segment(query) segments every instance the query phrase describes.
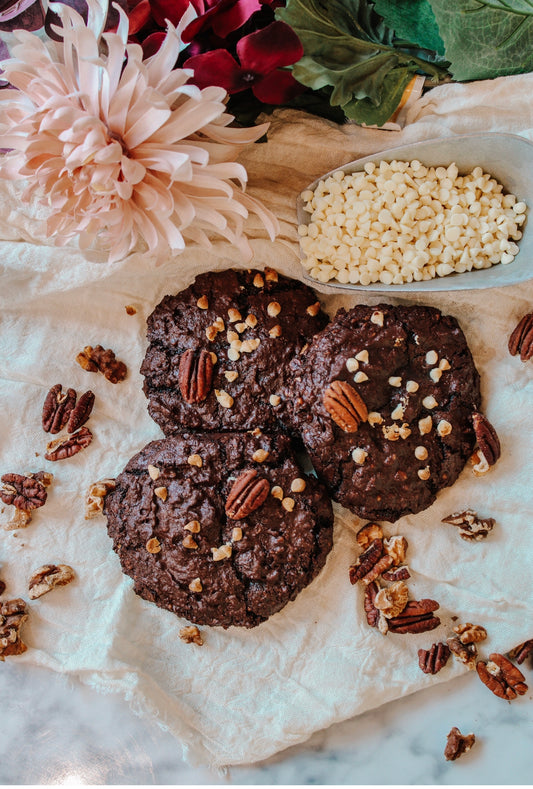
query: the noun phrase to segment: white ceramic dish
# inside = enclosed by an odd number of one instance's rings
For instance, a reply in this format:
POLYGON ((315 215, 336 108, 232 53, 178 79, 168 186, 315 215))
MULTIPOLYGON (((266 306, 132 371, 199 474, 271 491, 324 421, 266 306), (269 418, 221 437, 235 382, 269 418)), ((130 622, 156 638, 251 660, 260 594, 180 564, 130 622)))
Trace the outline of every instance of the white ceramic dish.
MULTIPOLYGON (((502 184, 505 192, 513 194, 528 206, 528 215, 533 209, 533 143, 516 134, 495 133, 465 135, 442 139, 434 139, 397 147, 349 163, 327 173, 310 184, 307 189, 314 190, 320 181, 340 170, 349 173, 361 171, 366 163, 397 160, 408 161, 416 159, 426 166, 446 166, 455 161, 461 175, 469 172, 478 165, 502 184)), ((462 290, 509 286, 533 278, 533 221, 527 219, 522 227, 523 237, 518 243, 519 251, 512 262, 506 265, 498 264, 490 268, 455 274, 429 280, 393 285, 385 285, 379 282, 368 285, 343 284, 333 280, 326 283, 318 283, 304 268, 304 277, 310 284, 319 285, 324 289, 351 291, 385 292, 389 293, 462 290)), ((309 224, 310 214, 305 211, 303 202, 299 196, 297 203, 298 224, 309 224)))

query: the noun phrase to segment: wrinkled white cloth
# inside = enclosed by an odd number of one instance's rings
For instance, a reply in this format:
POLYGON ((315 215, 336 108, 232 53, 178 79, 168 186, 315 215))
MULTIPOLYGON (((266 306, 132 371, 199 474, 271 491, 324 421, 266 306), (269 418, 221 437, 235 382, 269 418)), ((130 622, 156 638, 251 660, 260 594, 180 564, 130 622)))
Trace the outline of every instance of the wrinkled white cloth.
MULTIPOLYGON (((308 738, 314 731, 465 671, 464 665, 452 660, 436 677, 422 674, 416 652, 451 634, 452 618, 484 625, 489 635, 479 652, 505 651, 533 635, 533 499, 531 448, 533 444, 533 366, 508 355, 507 338, 521 316, 532 308, 533 282, 506 289, 401 297, 401 303, 426 302, 458 317, 481 373, 483 409, 501 436, 502 458, 486 477, 476 478, 468 465, 454 486, 443 491, 429 510, 384 526, 386 533, 407 536, 411 597, 438 599, 442 624, 438 630, 418 636, 382 635, 365 623, 362 589, 349 583, 347 570, 357 554, 354 535, 362 521, 336 506, 335 545, 319 577, 282 611, 254 630, 203 628, 205 646, 187 645, 177 637, 185 621, 136 597, 112 550, 103 518, 84 519, 84 495, 92 481, 117 475, 132 455, 162 433, 148 416, 139 368, 145 351, 145 319, 163 295, 184 289, 200 271, 247 265, 223 242, 208 253, 194 248, 156 268, 144 255, 134 255, 114 266, 87 262, 75 248, 58 249, 41 240, 44 209, 20 205, 18 187, 0 182, 0 321, 1 473, 48 469, 56 475, 47 502, 24 531, 0 531, 0 574, 7 584, 7 596, 27 598, 28 575, 43 563, 67 563, 75 569, 76 581, 31 603, 30 618, 23 631, 29 651, 14 660, 69 674, 103 692, 120 692, 137 712, 153 716, 175 736, 189 762, 213 767, 254 762, 308 738), (41 429, 41 404, 48 389, 58 382, 79 392, 92 388, 97 398, 89 424, 95 437, 91 446, 71 459, 52 463, 42 459, 49 436, 41 429), (116 386, 79 368, 74 358, 86 344, 110 346, 129 367, 128 379, 116 386), (497 520, 491 535, 483 542, 467 542, 440 519, 467 506, 497 520), (134 305, 137 314, 127 315, 125 305, 134 305)), ((254 145, 240 158, 249 171, 249 190, 277 214, 281 222, 281 237, 273 244, 251 219, 248 224, 255 255, 252 266, 274 266, 284 273, 299 278, 295 202, 300 190, 322 173, 358 157, 417 140, 476 131, 509 131, 533 138, 533 74, 463 85, 446 85, 430 91, 412 106, 402 133, 342 126, 292 111, 275 112, 267 143, 254 145)), ((327 309, 380 301, 377 293, 322 297, 327 309)))

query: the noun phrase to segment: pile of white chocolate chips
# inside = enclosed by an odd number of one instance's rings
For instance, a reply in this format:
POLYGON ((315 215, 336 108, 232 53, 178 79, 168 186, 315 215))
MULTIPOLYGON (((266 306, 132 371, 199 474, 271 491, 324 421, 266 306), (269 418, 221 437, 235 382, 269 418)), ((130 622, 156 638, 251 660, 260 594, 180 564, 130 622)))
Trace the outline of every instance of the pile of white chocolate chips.
POLYGON ((389 285, 442 277, 452 273, 488 268, 498 263, 509 264, 518 252, 517 241, 523 236, 520 228, 526 217, 526 205, 511 194, 504 194, 502 185, 479 167, 475 167, 470 174, 459 176, 457 165, 426 167, 416 160, 394 162, 366 163, 363 171, 347 174, 341 170, 319 182, 315 190, 305 190, 301 196, 305 209, 310 215, 310 223, 299 225, 300 245, 304 255, 303 264, 312 277, 322 282, 334 280, 344 283, 368 285, 377 282, 389 285))

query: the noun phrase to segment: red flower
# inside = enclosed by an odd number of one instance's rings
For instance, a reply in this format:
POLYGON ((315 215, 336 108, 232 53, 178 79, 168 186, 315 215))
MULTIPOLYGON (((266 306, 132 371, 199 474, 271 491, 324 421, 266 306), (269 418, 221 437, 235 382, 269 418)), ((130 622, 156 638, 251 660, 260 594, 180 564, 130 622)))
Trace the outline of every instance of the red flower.
POLYGON ((266 104, 280 104, 288 101, 302 91, 303 87, 295 80, 291 73, 283 68, 298 61, 303 56, 303 47, 298 37, 289 25, 280 21, 275 21, 263 29, 245 36, 238 41, 236 49, 240 64, 235 59, 227 50, 219 49, 193 56, 185 62, 184 67, 194 69, 193 82, 201 88, 213 85, 223 87, 228 93, 233 94, 251 88, 257 99, 266 104))
POLYGON ((259 0, 203 0, 203 12, 200 12, 198 18, 194 20, 188 25, 183 34, 183 42, 190 42, 202 31, 211 28, 217 37, 226 38, 229 34, 243 25, 253 13, 261 9, 263 3, 259 0))

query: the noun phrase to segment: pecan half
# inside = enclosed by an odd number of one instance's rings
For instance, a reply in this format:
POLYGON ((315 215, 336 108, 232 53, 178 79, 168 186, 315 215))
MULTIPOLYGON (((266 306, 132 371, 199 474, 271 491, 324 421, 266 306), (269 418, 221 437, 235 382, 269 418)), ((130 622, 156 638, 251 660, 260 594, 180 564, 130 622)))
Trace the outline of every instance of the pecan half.
POLYGON ((528 688, 525 682, 525 677, 517 667, 513 665, 509 659, 498 653, 490 653, 488 664, 480 660, 477 664, 477 669, 478 675, 482 682, 498 697, 508 700, 512 700, 518 695, 523 695, 527 692, 528 688))
POLYGON ((65 426, 76 403, 77 394, 75 390, 70 388, 64 393, 63 393, 61 384, 56 384, 51 388, 47 394, 43 405, 42 414, 42 426, 44 431, 55 434, 61 431, 65 426))
POLYGON ((5 504, 14 505, 16 509, 27 511, 39 508, 45 504, 47 497, 47 492, 45 486, 40 480, 33 476, 26 476, 14 473, 7 473, 1 476, 0 498, 5 504))
POLYGON ((383 554, 383 540, 379 539, 374 539, 366 550, 359 556, 354 564, 349 569, 349 575, 350 581, 353 585, 361 579, 365 585, 370 583, 376 579, 380 574, 390 568, 392 564, 392 557, 383 554))
POLYGON ((397 633, 419 633, 428 631, 438 627, 441 620, 432 613, 439 608, 438 602, 430 599, 423 599, 418 601, 412 601, 408 602, 402 613, 396 617, 388 619, 389 631, 397 633))
POLYGON ((499 440, 496 431, 485 415, 475 411, 472 416, 472 423, 478 444, 481 451, 489 466, 495 465, 501 454, 501 449, 499 440))
POLYGON ((459 533, 462 538, 469 541, 479 541, 487 537, 494 526, 495 522, 494 518, 480 518, 474 510, 467 509, 461 512, 453 513, 442 519, 442 523, 448 523, 459 528, 459 533))
POLYGON ((324 393, 323 398, 323 403, 325 408, 333 420, 344 432, 351 433, 356 432, 360 423, 366 421, 368 416, 367 408, 361 397, 349 383, 345 381, 336 380, 331 383, 324 393))
POLYGON ((521 361, 528 361, 533 355, 533 313, 529 313, 523 316, 509 337, 508 345, 509 353, 514 356, 520 354, 521 361))
POLYGON ((115 479, 107 478, 91 484, 85 498, 85 519, 91 519, 103 513, 105 496, 116 487, 116 483, 115 479))
POLYGON ((82 427, 75 433, 69 436, 56 439, 47 445, 47 451, 44 457, 47 460, 56 461, 69 458, 87 447, 91 443, 93 436, 90 430, 86 427, 82 427))
POLYGON ((118 383, 124 380, 127 374, 127 368, 125 364, 117 359, 114 352, 110 349, 104 349, 100 344, 94 347, 87 346, 76 356, 76 360, 81 367, 86 370, 92 372, 101 372, 107 380, 114 384, 118 383))
POLYGON ((457 727, 453 727, 447 736, 447 743, 445 747, 444 754, 446 760, 455 760, 471 749, 475 742, 475 735, 471 733, 467 735, 462 735, 460 731, 457 727))
POLYGON ((375 607, 374 602, 376 596, 380 590, 379 584, 374 580, 365 587, 364 600, 364 606, 367 622, 372 627, 377 627, 380 617, 380 611, 375 607))
POLYGON ((213 361, 210 353, 204 349, 198 351, 191 349, 187 349, 180 357, 178 376, 179 388, 184 399, 188 404, 198 403, 204 400, 210 392, 213 376, 213 361))
POLYGON ((432 644, 429 650, 419 649, 418 654, 419 666, 424 673, 433 675, 439 672, 446 664, 451 654, 448 645, 442 642, 432 644))
POLYGON ((382 574, 382 578, 387 581, 393 581, 406 580, 411 577, 408 567, 405 565, 400 566, 392 568, 383 572, 382 574))
POLYGON ((92 411, 95 399, 95 394, 89 390, 81 395, 77 403, 71 411, 66 428, 68 433, 74 433, 86 423, 92 411))
POLYGON ((477 643, 486 639, 487 637, 487 631, 483 626, 470 623, 461 624, 453 627, 453 630, 458 636, 462 644, 470 644, 477 643))
POLYGON ((531 639, 516 646, 516 647, 509 651, 508 655, 511 660, 516 660, 517 664, 522 664, 526 659, 529 655, 533 655, 533 639, 531 639))
POLYGON ((265 502, 270 490, 270 485, 266 479, 258 476, 258 472, 254 469, 242 473, 235 481, 230 490, 226 500, 225 510, 227 517, 236 520, 244 518, 257 509, 265 502))
POLYGON ((36 599, 47 593, 57 586, 64 586, 71 582, 75 577, 74 572, 70 566, 61 564, 59 565, 47 564, 37 569, 32 575, 29 581, 29 596, 31 600, 36 599))
POLYGON ((26 604, 24 600, 19 598, 0 603, 0 661, 4 661, 6 656, 13 656, 20 655, 28 649, 20 637, 20 629, 28 617, 26 610, 26 604))
POLYGON ((477 649, 474 643, 465 644, 456 636, 447 639, 447 645, 456 658, 462 663, 466 665, 469 670, 472 670, 476 668, 477 653, 477 649))

